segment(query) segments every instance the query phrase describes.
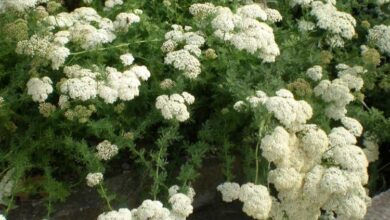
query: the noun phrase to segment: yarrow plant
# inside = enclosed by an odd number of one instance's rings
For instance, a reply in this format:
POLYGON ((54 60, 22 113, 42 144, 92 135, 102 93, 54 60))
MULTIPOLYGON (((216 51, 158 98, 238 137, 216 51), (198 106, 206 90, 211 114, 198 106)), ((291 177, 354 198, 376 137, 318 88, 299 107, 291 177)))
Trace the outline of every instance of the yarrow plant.
MULTIPOLYGON (((30 219, 20 202, 44 205, 48 213, 37 218, 51 219, 57 217, 56 202, 66 202, 70 194, 98 193, 104 203, 95 202, 100 207, 92 207, 98 220, 122 219, 133 220, 184 220, 203 210, 198 208, 206 189, 220 192, 222 202, 241 204, 243 214, 255 219, 308 219, 363 219, 370 206, 370 197, 387 187, 389 172, 385 146, 390 140, 389 101, 390 82, 388 61, 390 57, 388 1, 380 0, 359 1, 309 0, 268 1, 264 0, 214 1, 166 0, 162 1, 84 0, 63 1, 51 0, 2 0, 0 4, 0 210, 0 219, 30 219), (114 181, 128 179, 134 182, 123 187, 114 181)), ((213 216, 201 215, 207 219, 241 210, 213 210, 213 216)), ((230 209, 236 207, 227 205, 215 207, 230 209)))

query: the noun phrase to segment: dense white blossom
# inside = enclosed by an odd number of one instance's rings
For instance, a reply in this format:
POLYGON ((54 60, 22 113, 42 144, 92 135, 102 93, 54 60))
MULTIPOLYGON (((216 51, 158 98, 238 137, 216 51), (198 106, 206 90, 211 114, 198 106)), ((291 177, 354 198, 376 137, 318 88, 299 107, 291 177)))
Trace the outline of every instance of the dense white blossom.
POLYGON ((113 157, 118 154, 118 147, 110 142, 106 140, 100 143, 96 146, 97 154, 96 152, 97 157, 101 160, 105 160, 105 161, 109 160, 113 157))
POLYGON ((16 50, 17 53, 27 55, 33 57, 38 57, 51 62, 51 66, 53 70, 58 70, 61 65, 63 65, 66 59, 70 54, 70 50, 64 46, 67 42, 66 37, 62 36, 53 37, 52 35, 48 35, 44 37, 41 37, 37 35, 33 35, 30 39, 18 42, 16 50))
POLYGON ((191 105, 189 104, 194 102, 194 98, 190 97, 191 94, 187 93, 184 93, 184 96, 179 94, 173 94, 169 96, 167 95, 161 95, 156 99, 156 103, 155 105, 157 109, 161 110, 162 116, 166 119, 173 119, 177 120, 181 122, 186 121, 190 116, 189 112, 188 112, 186 104, 191 105))
POLYGON ((306 6, 306 7, 310 5, 313 1, 314 0, 290 0, 290 5, 293 7, 297 5, 306 6))
POLYGON ((167 53, 163 62, 168 65, 173 65, 177 69, 183 72, 184 76, 191 79, 195 79, 201 72, 201 64, 198 58, 201 54, 201 50, 200 48, 205 42, 205 40, 201 34, 196 32, 191 32, 191 27, 184 28, 178 25, 172 25, 172 30, 165 34, 165 38, 166 40, 161 47, 162 51, 167 53), (179 44, 184 44, 183 49, 176 50, 179 44))
POLYGON ((350 14, 344 12, 338 11, 336 7, 331 3, 333 2, 324 3, 320 1, 315 1, 311 3, 311 10, 310 14, 315 17, 317 21, 316 25, 320 28, 328 31, 333 35, 328 38, 328 43, 333 47, 341 47, 345 44, 343 39, 351 39, 355 35, 355 31, 356 21, 350 14))
POLYGON ((201 16, 199 17, 206 16, 212 14, 216 12, 216 7, 211 3, 195 3, 197 4, 192 4, 189 9, 189 11, 192 15, 197 16, 201 16))
MULTIPOLYGON (((361 219, 365 212, 370 200, 364 188, 368 181, 368 175, 367 171, 368 161, 364 151, 359 147, 354 145, 358 142, 352 132, 359 135, 361 131, 356 122, 344 119, 346 126, 351 132, 343 127, 334 127, 328 135, 315 124, 307 124, 303 121, 292 130, 282 119, 288 116, 278 116, 274 115, 284 127, 278 126, 269 134, 262 137, 260 148, 264 157, 276 167, 268 173, 268 183, 273 185, 277 191, 277 199, 271 199, 272 207, 269 216, 275 219, 318 219, 322 214, 322 209, 328 213, 333 213, 342 219, 361 219)), ((278 90, 276 98, 281 99, 288 99, 296 101, 288 90, 278 90)), ((347 71, 342 74, 361 71, 353 70, 347 65, 338 66, 339 71, 347 71)), ((275 97, 268 97, 264 92, 258 91, 258 97, 266 99, 264 106, 275 97)), ((321 85, 318 91, 326 88, 332 83, 328 80, 326 85, 321 85)), ((377 148, 373 144, 365 149, 370 156, 369 148, 377 148)), ((267 109, 268 111, 274 113, 274 109, 267 109)), ((240 193, 239 197, 246 197, 240 193)), ((305 118, 308 120, 312 116, 305 118)))
POLYGON ((246 104, 245 106, 245 102, 244 102, 240 100, 241 101, 237 101, 233 106, 234 110, 236 110, 238 112, 242 112, 245 108, 246 104))
POLYGON ((74 99, 78 99, 82 101, 87 101, 87 100, 95 98, 97 95, 97 82, 92 78, 87 76, 83 76, 85 77, 67 79, 66 81, 61 84, 61 91, 63 94, 67 94, 70 98, 74 99))
POLYGON ((302 19, 298 21, 298 28, 300 32, 305 32, 314 30, 316 26, 314 25, 316 24, 310 21, 307 21, 303 19, 302 19))
POLYGON ((27 94, 32 96, 33 101, 38 102, 43 102, 49 97, 47 96, 53 92, 52 82, 50 78, 48 77, 39 78, 33 77, 27 83, 27 94))
POLYGON ((192 199, 186 195, 182 193, 176 193, 169 198, 169 203, 170 203, 172 208, 171 212, 175 213, 176 216, 180 216, 184 219, 187 217, 193 212, 192 199))
POLYGON ((62 93, 67 95, 73 99, 79 99, 83 101, 95 98, 98 96, 103 99, 106 104, 111 104, 118 100, 128 101, 133 99, 139 95, 139 87, 141 84, 141 80, 146 81, 150 77, 150 73, 146 66, 142 66, 134 65, 124 72, 120 72, 116 69, 112 67, 107 67, 106 70, 105 77, 96 77, 102 74, 83 68, 77 65, 69 66, 64 68, 64 72, 68 78, 62 81, 60 88, 62 93))
POLYGON ((130 210, 126 208, 121 208, 117 211, 115 210, 100 214, 97 219, 98 220, 132 220, 132 214, 130 210))
POLYGON ((272 162, 276 162, 280 161, 285 158, 290 154, 289 141, 289 134, 283 127, 279 126, 274 129, 272 133, 262 138, 261 142, 262 156, 264 156, 268 161, 272 162))
POLYGON ((359 121, 356 120, 356 119, 348 117, 343 117, 341 120, 342 123, 345 128, 351 133, 355 136, 357 137, 361 136, 362 132, 363 132, 363 128, 359 121))
POLYGON ((111 30, 99 29, 90 24, 86 24, 76 23, 75 25, 69 28, 70 33, 70 40, 80 45, 81 48, 86 49, 92 49, 106 43, 111 43, 116 37, 114 33, 111 30))
POLYGON ((239 198, 240 190, 240 186, 238 183, 230 182, 225 182, 225 183, 218 185, 217 189, 222 195, 222 200, 225 202, 233 202, 231 201, 236 200, 239 198))
POLYGON ((355 98, 351 92, 351 90, 359 91, 363 86, 363 80, 360 75, 366 71, 360 66, 350 67, 344 64, 340 64, 336 67, 338 70, 338 78, 334 79, 333 81, 325 80, 320 81, 318 85, 314 89, 314 94, 320 97, 328 104, 325 110, 326 115, 330 118, 337 120, 339 120, 343 118, 347 112, 346 107, 349 103, 353 101, 355 98))
POLYGON ((159 201, 146 200, 142 202, 142 203, 137 209, 133 209, 132 212, 134 219, 139 220, 170 220, 170 211, 166 208, 164 208, 162 203, 159 201))
POLYGON ((267 187, 260 185, 256 185, 252 183, 246 183, 241 186, 240 190, 239 199, 243 204, 243 210, 247 215, 259 220, 263 219, 267 219, 271 210, 272 203, 272 199, 267 188, 267 187))
POLYGON ((277 168, 273 170, 270 171, 268 175, 268 180, 269 182, 274 184, 275 188, 279 191, 293 190, 301 187, 302 179, 302 175, 293 168, 289 167, 287 168, 277 168))
POLYGON ((0 214, 0 220, 6 220, 5 216, 4 216, 0 214))
POLYGON ((312 109, 310 105, 306 102, 302 100, 297 102, 292 95, 292 93, 287 90, 280 90, 277 92, 278 96, 270 97, 267 100, 264 104, 268 111, 274 114, 275 118, 277 118, 281 124, 285 126, 290 129, 300 129, 300 126, 304 124, 309 119, 312 117, 312 109))
POLYGON ((390 55, 390 26, 387 26, 383 24, 379 25, 377 25, 373 27, 373 28, 369 30, 368 39, 373 42, 378 47, 381 52, 386 54, 389 55, 390 55))
POLYGON ((306 75, 311 79, 315 81, 319 81, 322 77, 322 67, 318 65, 317 65, 315 66, 314 66, 310 68, 306 71, 306 75))
POLYGON ((264 9, 258 4, 250 4, 239 7, 235 14, 228 7, 216 7, 207 3, 205 4, 196 4, 190 7, 190 12, 196 16, 207 14, 214 17, 210 24, 214 30, 214 35, 224 41, 230 42, 233 45, 238 49, 246 51, 259 57, 265 62, 274 62, 276 57, 280 54, 279 48, 275 41, 272 28, 262 21, 270 20, 270 22, 276 22, 282 19, 279 12, 274 9, 264 9))
POLYGON ((116 30, 127 32, 131 25, 135 23, 139 23, 140 21, 140 17, 137 15, 133 13, 119 13, 116 17, 116 18, 113 24, 116 30))
POLYGON ((134 58, 132 54, 128 53, 124 54, 120 56, 121 61, 124 66, 129 66, 133 64, 134 60, 134 58))
POLYGON ((87 184, 89 187, 93 187, 97 185, 101 184, 101 183, 103 180, 103 174, 99 172, 95 173, 88 173, 87 178, 86 176, 87 184))
POLYGON ((123 0, 106 0, 104 4, 105 5, 105 9, 107 10, 113 8, 114 6, 121 5, 123 4, 123 0))
POLYGON ((265 11, 267 15, 267 20, 273 23, 280 22, 282 20, 282 16, 279 11, 274 9, 268 8, 266 8, 265 11))
POLYGON ((28 9, 35 7, 40 1, 38 0, 2 0, 2 2, 0 4, 0 13, 4 13, 7 9, 12 9, 17 11, 22 12, 28 9))

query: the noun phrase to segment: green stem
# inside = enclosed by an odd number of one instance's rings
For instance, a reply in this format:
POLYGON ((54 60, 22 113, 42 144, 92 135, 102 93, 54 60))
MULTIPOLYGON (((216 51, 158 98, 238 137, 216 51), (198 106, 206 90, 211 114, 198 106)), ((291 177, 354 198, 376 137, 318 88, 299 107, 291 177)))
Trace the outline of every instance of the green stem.
POLYGON ((5 213, 7 214, 5 215, 8 215, 10 210, 11 210, 12 204, 14 197, 14 195, 12 195, 10 200, 7 205, 7 208, 5 213))
POLYGON ((99 184, 99 185, 101 192, 102 195, 105 200, 110 211, 111 211, 113 210, 110 203, 105 190, 102 184, 99 184))
POLYGON ((261 140, 265 129, 264 130, 267 120, 268 122, 269 117, 268 115, 263 119, 261 120, 258 132, 258 140, 256 146, 255 154, 256 168, 255 179, 254 181, 256 185, 258 183, 259 173, 259 162, 260 164, 259 155, 259 149, 261 144, 261 140))
POLYGON ((159 186, 159 170, 160 166, 159 164, 162 151, 163 147, 161 147, 158 154, 157 159, 156 166, 155 177, 153 190, 153 194, 154 200, 156 200, 159 186))

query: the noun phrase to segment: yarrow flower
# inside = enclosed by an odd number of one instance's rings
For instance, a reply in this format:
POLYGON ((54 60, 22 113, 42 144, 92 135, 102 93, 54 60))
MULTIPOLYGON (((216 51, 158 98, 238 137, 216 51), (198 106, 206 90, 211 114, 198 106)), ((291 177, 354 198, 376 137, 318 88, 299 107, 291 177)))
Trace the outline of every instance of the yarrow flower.
POLYGON ((388 26, 381 24, 383 25, 377 25, 370 29, 368 35, 368 39, 374 43, 379 49, 382 53, 384 53, 388 55, 390 55, 390 26, 388 26))
MULTIPOLYGON (((251 198, 243 208, 244 212, 257 219, 271 218, 276 219, 282 219, 286 217, 290 219, 318 219, 323 215, 323 211, 345 219, 362 219, 370 202, 370 200, 364 187, 368 181, 368 175, 367 170, 369 158, 373 159, 377 158, 377 145, 367 140, 367 146, 364 150, 356 145, 357 141, 356 137, 361 135, 362 127, 357 120, 344 116, 339 118, 345 127, 334 127, 328 135, 316 124, 305 124, 313 115, 311 105, 295 100, 293 94, 287 90, 283 89, 276 92, 276 97, 269 97, 262 91, 256 91, 256 95, 247 97, 249 103, 255 98, 256 105, 250 104, 252 108, 264 108, 276 118, 282 126, 277 126, 270 132, 262 137, 260 146, 263 157, 275 166, 268 174, 268 183, 273 185, 277 191, 277 198, 270 197, 266 187, 262 192, 263 197, 256 195, 251 196, 241 191, 245 190, 249 192, 256 191, 253 184, 242 186, 238 198, 243 201, 247 198, 251 198), (262 211, 256 209, 262 207, 262 211), (263 200, 258 198, 268 198, 263 200)), ((229 202, 237 197, 236 184, 225 183, 218 186, 217 190, 222 192, 223 200, 229 202)), ((340 79, 350 75, 356 76, 365 71, 360 67, 352 67, 342 64, 337 67, 340 79)), ((348 82, 341 82, 347 90, 361 88, 354 83, 348 82)))
POLYGON ((218 185, 217 189, 222 195, 222 200, 225 202, 231 202, 238 199, 240 194, 240 186, 238 183, 230 182, 225 182, 225 183, 218 185))
POLYGON ((137 14, 133 13, 121 13, 116 16, 116 19, 113 24, 115 28, 115 30, 119 31, 126 32, 128 31, 132 24, 141 22, 140 21, 140 17, 137 14))
POLYGON ((252 217, 255 219, 267 219, 270 213, 272 204, 272 198, 268 190, 265 186, 260 185, 256 185, 252 183, 247 183, 240 186, 239 184, 232 182, 227 182, 220 184, 216 189, 221 192, 223 201, 227 202, 231 202, 238 199, 243 203, 243 210, 247 215, 252 217))
POLYGON ((29 80, 27 84, 27 93, 32 96, 33 101, 38 102, 43 102, 49 97, 47 96, 53 92, 52 82, 50 78, 48 77, 38 78, 34 77, 29 80))
POLYGON ((206 42, 202 35, 198 32, 191 32, 191 27, 184 28, 178 25, 172 25, 173 30, 166 33, 165 38, 166 40, 161 47, 162 51, 167 53, 165 58, 164 63, 168 65, 173 65, 177 69, 183 71, 184 76, 190 79, 195 79, 201 72, 201 66, 200 62, 197 58, 201 55, 201 51, 200 47, 206 42), (183 49, 176 50, 178 45, 185 44, 183 49))
POLYGON ((298 21, 298 28, 300 32, 306 32, 314 30, 316 26, 315 27, 315 23, 302 19, 298 21))
POLYGON ((363 86, 363 80, 361 76, 365 71, 361 66, 357 66, 351 67, 345 64, 340 64, 336 67, 338 70, 338 78, 332 81, 326 80, 322 80, 314 89, 314 94, 319 97, 321 97, 323 101, 329 103, 325 110, 327 116, 333 119, 338 120, 344 117, 347 112, 346 107, 349 103, 355 99, 355 98, 351 92, 351 90, 359 91, 363 86))
POLYGON ((337 9, 331 1, 326 3, 319 1, 315 1, 311 3, 311 10, 310 14, 315 17, 317 21, 316 25, 320 28, 329 31, 333 36, 327 39, 331 44, 331 46, 336 47, 341 47, 345 44, 343 39, 351 39, 355 35, 355 31, 354 27, 356 26, 356 20, 350 14, 343 12, 337 10, 337 9))
POLYGON ((99 159, 101 160, 105 160, 105 161, 109 160, 113 157, 118 154, 118 147, 110 142, 106 140, 100 143, 96 146, 97 152, 96 154, 99 159))
POLYGON ((38 57, 51 62, 51 66, 53 70, 58 70, 60 66, 64 64, 66 59, 70 55, 70 51, 65 45, 68 41, 59 40, 65 37, 63 36, 54 36, 50 35, 42 37, 37 35, 33 35, 30 39, 21 41, 18 42, 16 50, 17 53, 27 55, 33 57, 38 57))
POLYGON ((310 4, 315 0, 290 0, 290 6, 293 7, 297 5, 299 5, 305 7, 310 6, 310 4))
POLYGON ((132 54, 128 53, 121 55, 120 58, 122 62, 123 65, 125 66, 129 66, 133 64, 134 60, 134 58, 132 54))
POLYGON ((164 95, 157 97, 156 102, 156 108, 160 110, 162 114, 165 119, 173 119, 177 120, 181 122, 185 121, 190 117, 186 104, 190 105, 194 103, 195 99, 192 95, 186 92, 184 92, 180 95, 181 94, 164 95))
POLYGON ((7 9, 12 9, 17 11, 22 12, 28 9, 30 9, 36 6, 40 1, 38 0, 3 0, 0 4, 0 13, 4 13, 7 9))
POLYGON ((99 172, 95 173, 88 173, 87 178, 86 176, 87 184, 89 187, 93 187, 102 183, 103 179, 103 174, 99 172))
POLYGON ((139 95, 139 86, 141 85, 141 81, 146 81, 150 77, 150 73, 147 67, 134 65, 124 72, 120 72, 116 69, 112 67, 106 67, 106 79, 97 78, 102 74, 81 67, 77 65, 72 66, 68 66, 64 68, 64 72, 68 77, 68 79, 64 79, 61 83, 61 92, 73 99, 79 99, 83 101, 95 98, 98 96, 104 100, 106 104, 111 104, 118 100, 128 101, 133 99, 139 95))
POLYGON ((315 81, 319 81, 322 77, 322 67, 317 65, 315 66, 314 66, 310 68, 306 71, 306 75, 311 79, 315 81))
POLYGON ((248 183, 241 186, 240 190, 239 199, 243 204, 243 210, 247 215, 252 217, 256 219, 267 219, 271 210, 272 203, 272 199, 267 188, 267 187, 260 185, 256 185, 252 183, 248 183))
POLYGON ((243 50, 256 55, 265 62, 274 62, 276 57, 280 54, 279 48, 274 39, 274 36, 272 28, 262 21, 266 21, 267 19, 271 22, 279 22, 282 18, 279 12, 273 9, 263 9, 259 4, 251 4, 242 6, 237 9, 237 13, 233 13, 228 7, 216 7, 207 3, 205 4, 195 4, 190 7, 190 12, 196 16, 207 14, 208 16, 212 16, 215 18, 211 21, 211 25, 214 30, 214 35, 222 40, 229 42, 239 50, 243 50))
POLYGON ((133 209, 132 212, 134 218, 138 220, 169 220, 170 212, 167 208, 164 208, 162 203, 159 201, 146 200, 142 202, 142 203, 137 209, 133 209))
POLYGON ((132 214, 130 210, 126 208, 121 208, 117 211, 115 211, 115 210, 100 214, 97 219, 98 220, 132 220, 132 214))

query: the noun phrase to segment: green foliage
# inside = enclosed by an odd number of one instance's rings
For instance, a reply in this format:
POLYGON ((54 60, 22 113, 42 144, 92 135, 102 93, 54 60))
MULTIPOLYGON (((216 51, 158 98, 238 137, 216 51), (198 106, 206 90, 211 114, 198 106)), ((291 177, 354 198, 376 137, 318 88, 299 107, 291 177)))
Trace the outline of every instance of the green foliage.
MULTIPOLYGON (((93 1, 92 5, 100 14, 113 19, 119 12, 142 9, 141 22, 131 27, 128 33, 119 34, 113 43, 93 50, 82 50, 74 45, 68 46, 72 53, 64 65, 78 64, 90 69, 95 65, 100 69, 110 66, 120 66, 119 55, 131 51, 137 64, 147 66, 152 74, 151 78, 140 87, 140 96, 131 101, 109 105, 98 99, 90 101, 70 104, 72 110, 89 107, 97 109, 73 120, 66 116, 66 110, 57 108, 48 118, 39 113, 38 105, 27 95, 26 84, 31 76, 50 76, 54 82, 59 82, 63 76, 62 70, 53 70, 39 60, 15 54, 16 42, 34 34, 44 34, 48 31, 41 26, 34 15, 12 13, 0 14, 0 95, 5 100, 0 106, 0 171, 15 168, 13 198, 21 195, 38 196, 47 201, 49 214, 53 211, 51 204, 65 199, 75 188, 85 185, 85 177, 88 172, 105 172, 114 175, 122 171, 115 165, 124 161, 129 162, 139 176, 147 179, 147 186, 143 187, 155 198, 164 193, 169 186, 179 181, 182 186, 189 186, 198 179, 203 161, 216 159, 221 165, 221 171, 228 181, 253 181, 258 174, 260 184, 266 184, 270 164, 255 150, 261 138, 276 125, 270 120, 266 112, 257 112, 253 115, 248 112, 238 112, 233 109, 234 103, 260 90, 272 95, 281 88, 289 88, 298 99, 304 99, 312 105, 315 114, 311 122, 317 123, 327 132, 335 123, 324 116, 324 104, 315 97, 312 91, 316 84, 305 76, 305 71, 316 64, 324 68, 324 78, 333 79, 338 75, 334 67, 339 63, 362 66, 369 71, 364 76, 365 86, 363 90, 365 97, 349 106, 349 114, 359 120, 367 131, 376 135, 382 143, 390 143, 390 100, 390 70, 389 57, 372 51, 368 54, 362 54, 359 47, 364 44, 376 48, 365 39, 368 32, 367 26, 390 23, 387 9, 374 7, 371 1, 338 1, 338 9, 351 13, 357 20, 357 37, 346 43, 345 48, 333 49, 324 44, 325 34, 320 31, 309 33, 302 33, 298 31, 297 19, 310 16, 308 11, 288 7, 288 0, 268 1, 268 6, 279 10, 284 18, 282 22, 271 25, 281 52, 274 63, 263 63, 257 58, 213 37, 211 28, 192 18, 188 11, 190 5, 199 1, 190 0, 172 1, 170 7, 156 0, 135 0, 109 11, 103 10, 103 1, 93 1), (172 24, 191 25, 195 31, 202 30, 206 36, 206 44, 203 49, 214 49, 217 56, 214 60, 201 55, 202 73, 197 80, 184 79, 182 73, 164 64, 164 55, 160 49, 165 33, 169 31, 172 24), (186 91, 197 97, 190 109, 191 119, 181 124, 164 119, 154 106, 157 95, 186 91), (119 146, 122 157, 118 157, 109 162, 99 161, 95 155, 95 145, 106 139, 119 146), (176 86, 166 91, 160 88, 160 82, 166 78, 174 79, 176 86), (259 132, 259 125, 268 121, 259 132), (246 177, 237 176, 242 170, 246 177)), ((71 0, 57 10, 52 0, 47 5, 49 12, 73 9, 85 5, 77 0, 71 0)), ((213 0, 213 4, 237 8, 241 1, 213 0)), ((56 105, 60 94, 55 91, 46 102, 56 105)), ((109 202, 115 202, 114 198, 107 195, 103 187, 98 191, 109 202)))

